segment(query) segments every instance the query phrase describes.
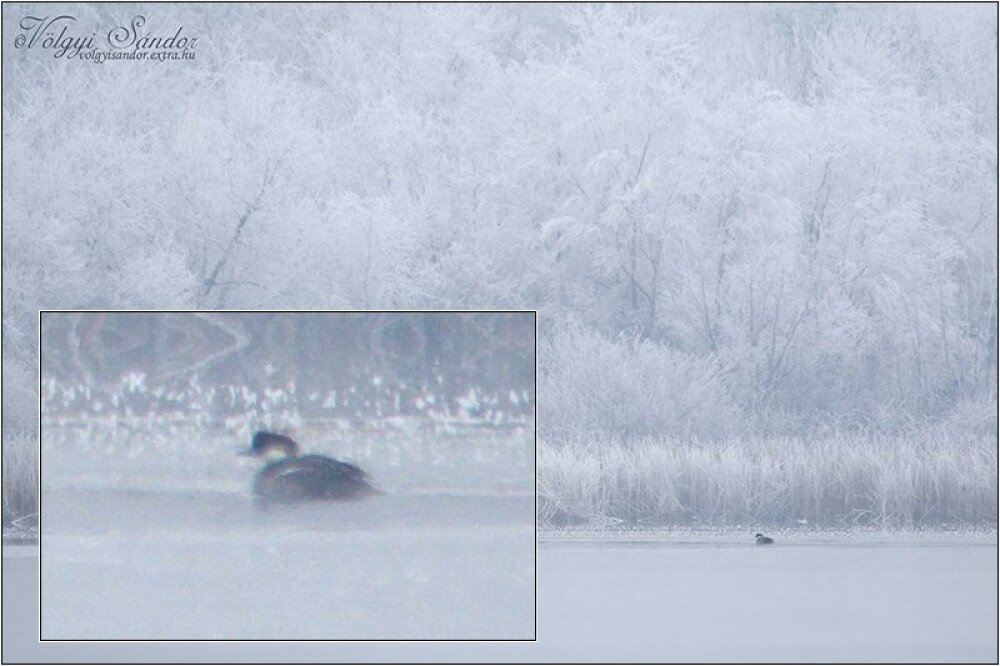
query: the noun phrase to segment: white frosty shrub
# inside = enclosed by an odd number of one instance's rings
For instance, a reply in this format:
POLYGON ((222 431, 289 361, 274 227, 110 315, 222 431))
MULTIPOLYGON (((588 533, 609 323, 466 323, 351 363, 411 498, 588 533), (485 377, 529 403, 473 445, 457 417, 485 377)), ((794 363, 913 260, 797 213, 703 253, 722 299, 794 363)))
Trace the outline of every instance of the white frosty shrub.
POLYGON ((2 400, 4 419, 3 427, 5 432, 15 429, 29 431, 34 429, 37 418, 37 368, 33 364, 27 363, 21 359, 10 358, 5 360, 4 367, 2 400))
POLYGON ((178 244, 168 241, 159 241, 139 249, 125 260, 116 276, 114 284, 117 291, 117 301, 121 304, 130 307, 152 307, 159 308, 182 307, 189 304, 197 281, 187 265, 184 251, 178 244))
POLYGON ((539 426, 544 434, 603 433, 626 436, 661 435, 710 438, 722 437, 737 428, 739 413, 711 359, 699 358, 646 341, 622 337, 610 341, 596 333, 569 325, 541 342, 539 350, 539 426))
POLYGON ((998 430, 997 396, 984 393, 958 401, 942 422, 941 426, 945 432, 949 432, 956 436, 968 437, 985 436, 996 438, 998 430))

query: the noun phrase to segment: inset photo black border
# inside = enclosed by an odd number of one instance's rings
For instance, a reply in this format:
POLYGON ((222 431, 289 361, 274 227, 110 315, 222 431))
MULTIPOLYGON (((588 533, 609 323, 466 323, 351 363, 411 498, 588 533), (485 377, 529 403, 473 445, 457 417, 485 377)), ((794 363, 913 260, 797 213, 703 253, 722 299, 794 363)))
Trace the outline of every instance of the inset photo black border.
MULTIPOLYGON (((538 494, 537 453, 538 321, 537 310, 461 310, 455 309, 437 310, 246 310, 242 309, 220 310, 149 309, 47 309, 38 311, 38 371, 36 388, 38 393, 38 449, 39 471, 38 512, 39 518, 38 541, 38 598, 37 639, 40 643, 206 643, 210 644, 225 643, 535 643, 538 639, 538 549, 537 498, 538 494), (433 639, 266 639, 61 639, 45 639, 42 634, 42 568, 44 541, 44 527, 42 523, 44 492, 44 463, 42 450, 43 432, 41 396, 42 368, 42 320, 46 314, 203 314, 214 315, 237 314, 414 314, 523 314, 532 316, 534 333, 533 368, 534 390, 533 413, 533 473, 534 477, 533 512, 533 610, 533 634, 531 639, 433 639)), ((0 580, 5 575, 0 565, 0 580)), ((392 662, 397 663, 418 663, 414 662, 392 662)))

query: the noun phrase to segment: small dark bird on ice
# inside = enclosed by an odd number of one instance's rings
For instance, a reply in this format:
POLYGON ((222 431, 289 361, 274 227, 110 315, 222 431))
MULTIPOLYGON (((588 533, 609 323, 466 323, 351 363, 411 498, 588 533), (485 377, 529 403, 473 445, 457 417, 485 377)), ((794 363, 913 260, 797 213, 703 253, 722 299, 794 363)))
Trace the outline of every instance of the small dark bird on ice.
POLYGON ((262 505, 273 504, 291 504, 313 501, 332 501, 355 500, 381 493, 370 485, 367 474, 355 465, 324 456, 311 454, 301 455, 301 448, 295 440, 284 435, 261 431, 254 435, 250 448, 240 454, 265 460, 267 464, 256 476, 253 487, 254 498, 262 505))
POLYGON ((756 545, 765 545, 774 544, 774 540, 771 538, 764 535, 760 533, 755 534, 756 545))

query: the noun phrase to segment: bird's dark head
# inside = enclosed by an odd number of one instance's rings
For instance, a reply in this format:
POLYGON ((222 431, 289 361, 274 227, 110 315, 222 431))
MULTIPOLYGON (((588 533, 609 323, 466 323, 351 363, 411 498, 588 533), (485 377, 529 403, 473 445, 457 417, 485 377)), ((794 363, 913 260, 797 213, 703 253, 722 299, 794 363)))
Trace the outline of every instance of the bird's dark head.
POLYGON ((764 536, 759 532, 755 534, 755 538, 760 538, 764 536))
POLYGON ((272 461, 293 458, 298 456, 301 450, 297 442, 291 438, 287 436, 264 431, 259 431, 253 436, 250 448, 244 451, 241 455, 272 461))

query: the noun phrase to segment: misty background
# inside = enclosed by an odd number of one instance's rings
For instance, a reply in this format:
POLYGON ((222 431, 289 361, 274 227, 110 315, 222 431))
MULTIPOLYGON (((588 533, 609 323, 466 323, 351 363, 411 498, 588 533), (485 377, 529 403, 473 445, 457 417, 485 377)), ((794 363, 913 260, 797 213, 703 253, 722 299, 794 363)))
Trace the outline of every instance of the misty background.
POLYGON ((89 313, 47 312, 42 314, 42 415, 45 488, 103 488, 143 490, 248 492, 256 463, 245 466, 237 456, 260 429, 293 435, 306 451, 346 458, 368 470, 383 491, 411 493, 534 494, 534 313, 184 313, 89 313))
POLYGON ((309 417, 342 418, 360 423, 383 417, 416 416, 459 418, 494 425, 523 424, 534 416, 534 313, 225 313, 116 313, 46 313, 42 344, 45 417, 83 413, 98 416, 105 410, 143 417, 167 405, 180 412, 200 411, 213 419, 237 415, 277 428, 309 417), (214 392, 196 410, 188 391, 195 387, 214 392), (133 398, 99 404, 100 398, 121 391, 133 398))
POLYGON ((38 308, 530 308, 539 310, 539 517, 543 525, 995 525, 997 402, 997 23, 993 5, 280 6, 4 5, 4 516, 30 512, 34 486, 38 308), (70 61, 11 46, 22 15, 74 14, 80 25, 103 31, 143 13, 150 31, 198 36, 195 61, 148 63, 70 61))

